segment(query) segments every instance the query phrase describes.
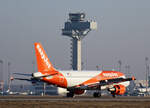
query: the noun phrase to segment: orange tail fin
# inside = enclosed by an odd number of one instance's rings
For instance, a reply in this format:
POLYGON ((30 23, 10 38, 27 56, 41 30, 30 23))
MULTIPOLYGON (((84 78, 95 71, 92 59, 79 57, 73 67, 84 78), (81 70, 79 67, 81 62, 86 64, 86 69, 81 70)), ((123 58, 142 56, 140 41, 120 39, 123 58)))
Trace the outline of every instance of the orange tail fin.
POLYGON ((48 57, 45 52, 41 44, 39 43, 34 43, 35 47, 35 52, 37 60, 37 63, 38 71, 42 73, 46 73, 50 71, 54 71, 55 69, 52 65, 48 58, 48 57))

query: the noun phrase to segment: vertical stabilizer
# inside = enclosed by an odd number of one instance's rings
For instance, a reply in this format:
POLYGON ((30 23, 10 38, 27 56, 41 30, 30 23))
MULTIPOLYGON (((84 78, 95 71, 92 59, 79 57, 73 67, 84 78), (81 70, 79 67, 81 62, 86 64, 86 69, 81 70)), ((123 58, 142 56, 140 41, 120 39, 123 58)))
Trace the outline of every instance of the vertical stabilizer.
POLYGON ((46 73, 50 71, 54 71, 55 70, 48 58, 48 56, 47 56, 45 51, 44 50, 44 49, 40 43, 34 43, 35 47, 35 53, 37 61, 37 65, 38 69, 39 72, 46 73))

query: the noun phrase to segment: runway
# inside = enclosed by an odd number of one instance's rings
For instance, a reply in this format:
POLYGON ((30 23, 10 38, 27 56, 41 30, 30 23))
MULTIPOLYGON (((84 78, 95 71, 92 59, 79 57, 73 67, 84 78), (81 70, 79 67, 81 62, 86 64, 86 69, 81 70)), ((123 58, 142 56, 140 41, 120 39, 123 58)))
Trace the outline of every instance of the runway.
POLYGON ((68 102, 73 101, 92 101, 90 102, 94 101, 105 102, 111 102, 109 101, 114 102, 150 102, 150 97, 125 97, 121 96, 119 97, 113 98, 110 96, 105 97, 95 98, 91 96, 77 96, 73 98, 69 98, 61 96, 0 96, 0 101, 53 101, 51 102, 60 101, 68 102))
POLYGON ((91 96, 77 96, 73 98, 69 98, 61 96, 0 96, 0 108, 37 108, 42 108, 40 107, 49 108, 61 108, 63 107, 68 108, 72 107, 71 108, 83 107, 81 108, 100 108, 98 107, 105 108, 150 108, 150 97, 118 97, 114 98, 107 96, 99 98, 94 98, 91 96))

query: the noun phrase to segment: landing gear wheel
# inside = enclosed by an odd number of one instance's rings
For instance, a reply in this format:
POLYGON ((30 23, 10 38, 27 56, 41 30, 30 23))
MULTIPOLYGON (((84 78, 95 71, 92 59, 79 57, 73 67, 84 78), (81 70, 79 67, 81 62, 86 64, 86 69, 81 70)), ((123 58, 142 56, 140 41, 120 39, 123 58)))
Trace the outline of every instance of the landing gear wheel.
POLYGON ((73 92, 69 92, 68 94, 67 92, 67 97, 74 97, 74 93, 73 92))
POLYGON ((112 94, 112 97, 115 98, 117 96, 114 94, 112 94))
POLYGON ((99 92, 94 92, 93 95, 95 97, 101 97, 101 93, 99 92))

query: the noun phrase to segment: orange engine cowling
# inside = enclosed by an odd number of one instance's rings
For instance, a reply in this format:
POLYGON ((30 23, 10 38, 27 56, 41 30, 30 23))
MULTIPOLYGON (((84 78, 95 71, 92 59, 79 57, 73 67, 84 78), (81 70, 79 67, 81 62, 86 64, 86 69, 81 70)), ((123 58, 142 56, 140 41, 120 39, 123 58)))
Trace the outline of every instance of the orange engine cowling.
POLYGON ((74 93, 78 95, 82 95, 81 94, 85 93, 85 90, 75 90, 74 93))
POLYGON ((126 92, 126 87, 123 85, 114 85, 114 91, 109 90, 113 93, 111 94, 122 95, 126 92))

